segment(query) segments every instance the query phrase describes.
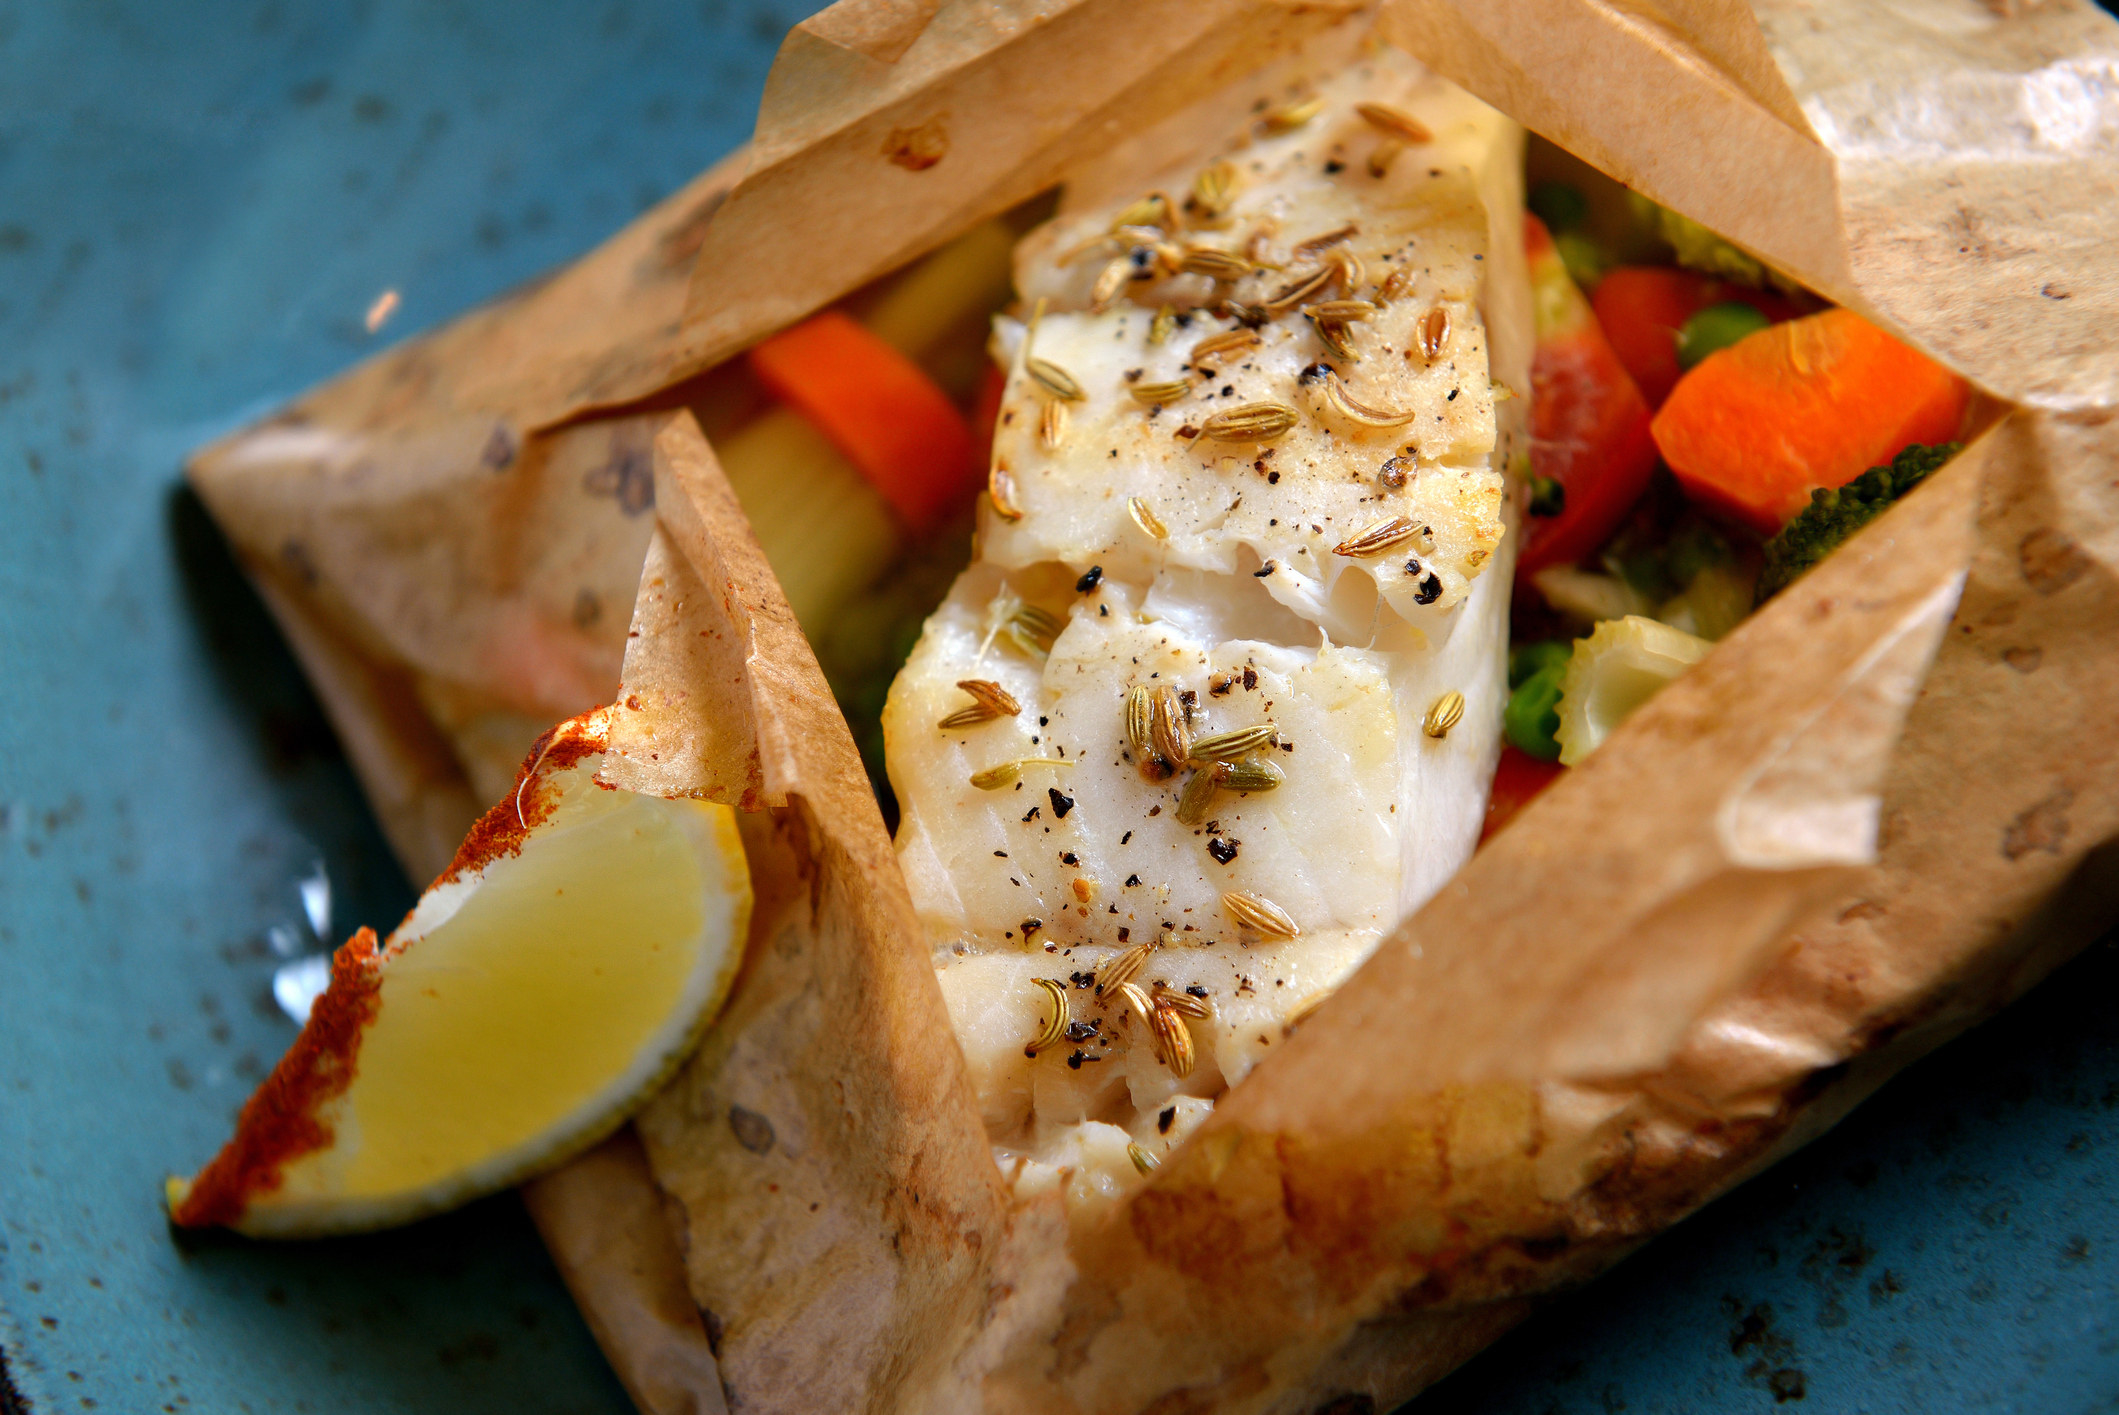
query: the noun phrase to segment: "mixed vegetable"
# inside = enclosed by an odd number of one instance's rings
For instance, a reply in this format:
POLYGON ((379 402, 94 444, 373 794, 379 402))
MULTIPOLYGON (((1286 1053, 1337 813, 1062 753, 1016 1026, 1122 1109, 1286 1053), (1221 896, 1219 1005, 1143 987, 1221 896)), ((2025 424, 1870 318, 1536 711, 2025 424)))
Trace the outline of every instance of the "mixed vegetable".
POLYGON ((1537 322, 1530 455, 1505 732, 1508 743, 1495 784, 1486 830, 1497 830, 1565 769, 1587 757, 1629 713, 1707 654, 1713 643, 1948 460, 1965 431, 1971 396, 1961 379, 1848 310, 1831 307, 1740 248, 1576 165, 1566 179, 1532 186, 1526 236, 1537 322))
MULTIPOLYGON (((1514 470, 1523 482, 1506 741, 1486 821, 1490 835, 1749 614, 1947 461, 1966 431, 1970 391, 1955 375, 1848 310, 1832 307, 1741 249, 1545 148, 1542 165, 1564 176, 1532 185, 1525 236, 1536 325, 1529 458, 1514 470)), ((879 719, 888 684, 969 552, 970 509, 992 434, 998 381, 983 357, 988 319, 1008 299, 1010 251, 1035 211, 985 225, 903 273, 758 345, 746 360, 752 400, 716 444, 855 732, 888 813, 879 719)))

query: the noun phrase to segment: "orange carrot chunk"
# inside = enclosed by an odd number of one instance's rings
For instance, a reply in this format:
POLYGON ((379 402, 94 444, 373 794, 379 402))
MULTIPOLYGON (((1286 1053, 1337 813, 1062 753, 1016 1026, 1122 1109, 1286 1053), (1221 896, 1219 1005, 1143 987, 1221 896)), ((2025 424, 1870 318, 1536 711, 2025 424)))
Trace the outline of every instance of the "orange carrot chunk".
POLYGON ((774 395, 800 413, 839 450, 915 532, 923 532, 972 495, 978 469, 970 429, 954 403, 914 362, 841 311, 827 310, 762 342, 748 353, 752 369, 774 395))
POLYGON ((1909 443, 1936 444, 1957 438, 1970 396, 1964 381, 1848 310, 1834 309, 1763 329, 1708 357, 1680 380, 1652 423, 1654 443, 1691 498, 1771 536, 1808 504, 1813 489, 1843 486, 1871 466, 1884 464, 1909 443))

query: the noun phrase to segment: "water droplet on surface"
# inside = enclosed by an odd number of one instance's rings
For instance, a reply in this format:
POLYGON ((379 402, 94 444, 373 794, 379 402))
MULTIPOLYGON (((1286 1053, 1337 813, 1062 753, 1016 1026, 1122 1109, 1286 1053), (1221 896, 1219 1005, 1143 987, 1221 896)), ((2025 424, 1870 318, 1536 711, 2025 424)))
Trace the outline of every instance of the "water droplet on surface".
POLYGON ((275 971, 273 981, 273 996, 283 1011, 298 1024, 305 1024, 316 1001, 328 988, 331 975, 331 958, 327 955, 313 955, 284 964, 275 971))
POLYGON ((324 863, 318 859, 310 874, 297 881, 306 917, 315 938, 328 944, 331 937, 332 889, 324 863))

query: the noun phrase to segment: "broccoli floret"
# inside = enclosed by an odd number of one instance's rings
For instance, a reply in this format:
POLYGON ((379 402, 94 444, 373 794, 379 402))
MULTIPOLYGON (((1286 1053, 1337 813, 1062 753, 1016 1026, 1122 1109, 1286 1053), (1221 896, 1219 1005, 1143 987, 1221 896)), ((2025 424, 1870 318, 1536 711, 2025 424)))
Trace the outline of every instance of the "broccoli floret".
POLYGON ((1628 192, 1628 201, 1636 219, 1644 229, 1671 246, 1678 265, 1759 288, 1770 287, 1794 294, 1800 285, 1694 220, 1674 212, 1637 193, 1628 192))
POLYGON ((1871 468, 1842 487, 1815 489, 1810 503, 1764 546, 1764 565, 1754 596, 1760 604, 1794 581, 1955 455, 1960 446, 1954 442, 1930 446, 1912 444, 1900 451, 1890 464, 1871 468))
POLYGON ((1581 227, 1586 223, 1589 213, 1589 200, 1580 189, 1568 183, 1548 180, 1533 184, 1527 193, 1526 205, 1555 235, 1581 227))

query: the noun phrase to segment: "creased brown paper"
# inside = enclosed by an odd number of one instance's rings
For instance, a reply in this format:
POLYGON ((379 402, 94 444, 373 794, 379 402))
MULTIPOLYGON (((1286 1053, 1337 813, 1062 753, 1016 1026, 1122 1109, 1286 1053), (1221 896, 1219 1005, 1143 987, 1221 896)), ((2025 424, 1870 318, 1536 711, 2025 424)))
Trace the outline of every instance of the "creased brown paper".
POLYGON ((666 1200, 655 1182, 638 1138, 629 1127, 558 1170, 522 1186, 525 1204, 597 1339, 636 1406, 655 1415, 726 1415, 727 1408, 708 1332, 689 1291, 664 1212, 666 1200))
POLYGON ((731 1409, 1308 1411, 1350 1395, 1389 1404, 1450 1369, 1559 1285, 1582 1280, 1825 1126, 1905 1062, 2018 994, 2113 916, 2104 843, 2119 831, 2119 766, 2106 728, 2119 698, 2119 293, 2094 223, 2112 203, 2114 27, 2079 0, 2051 0, 2005 19, 1974 0, 1827 7, 1729 0, 1387 0, 1384 30, 1492 103, 2021 403, 1953 465, 1754 619, 1509 828, 1266 1063, 1102 1232, 1064 1253, 1048 1213, 1007 1213, 910 909, 838 717, 690 417, 707 366, 1333 25, 1340 12, 1274 4, 926 3, 840 4, 790 38, 743 182, 710 174, 564 277, 395 352, 201 457, 193 472, 317 681, 401 854, 417 865, 450 846, 484 742, 608 695, 624 649, 625 785, 743 801, 759 903, 750 960, 725 1023, 637 1127, 682 1247, 674 1256, 638 1165, 600 1153, 537 1186, 531 1205, 621 1375, 645 1410, 711 1409, 701 1337, 716 1340, 731 1409), (646 555, 631 642, 611 606, 646 555), (666 1301, 679 1272, 705 1314, 695 1330, 666 1301))
POLYGON ((2008 400, 2062 411, 2119 405, 2119 351, 2109 333, 2119 315, 2119 253, 2108 238, 2105 216, 2119 200, 2119 26, 2087 0, 2004 6, 1957 0, 1819 5, 1812 0, 1567 0, 1494 4, 1476 0, 1385 0, 1384 32, 1445 74, 1619 180, 1726 235, 1835 300, 1863 312, 2008 400))
POLYGON ((678 413, 655 441, 658 508, 603 779, 623 789, 715 797, 739 805, 756 900, 748 955, 730 1004, 694 1059, 636 1121, 657 1177, 684 1214, 684 1262, 738 1409, 756 1405, 749 1392, 769 1390, 784 1409, 924 1409, 956 1375, 948 1334, 975 1330, 1005 1233, 1003 1201, 959 1052, 933 1024, 947 1015, 881 817, 843 719, 695 421, 678 413))

